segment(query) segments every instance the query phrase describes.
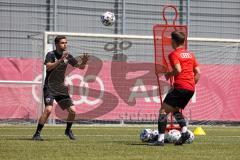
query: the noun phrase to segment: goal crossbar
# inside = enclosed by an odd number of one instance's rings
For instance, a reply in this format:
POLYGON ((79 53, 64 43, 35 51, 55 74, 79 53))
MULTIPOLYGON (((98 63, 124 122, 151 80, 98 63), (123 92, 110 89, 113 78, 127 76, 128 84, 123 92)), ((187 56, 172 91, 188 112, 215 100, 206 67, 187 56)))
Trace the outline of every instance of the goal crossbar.
MULTIPOLYGON (((86 33, 68 32, 44 32, 44 37, 46 37, 50 35, 64 35, 76 37, 78 36, 81 37, 87 37, 104 38, 111 38, 134 39, 149 39, 149 40, 153 39, 153 36, 134 35, 128 35, 110 34, 104 34, 86 33)), ((232 39, 218 38, 214 38, 196 37, 188 37, 188 40, 193 41, 198 41, 213 42, 217 42, 236 43, 240 43, 240 39, 232 39)))

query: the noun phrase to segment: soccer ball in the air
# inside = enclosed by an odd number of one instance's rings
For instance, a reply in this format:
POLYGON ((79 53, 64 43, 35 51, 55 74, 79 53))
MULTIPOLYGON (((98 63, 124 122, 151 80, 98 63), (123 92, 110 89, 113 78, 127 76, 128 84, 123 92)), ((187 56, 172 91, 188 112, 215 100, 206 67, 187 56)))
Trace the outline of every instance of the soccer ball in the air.
POLYGON ((170 130, 165 136, 165 139, 170 143, 175 143, 181 136, 181 132, 175 129, 170 130))
POLYGON ((115 21, 115 17, 114 13, 110 12, 106 11, 108 12, 103 13, 101 16, 101 21, 103 25, 108 26, 112 26, 113 25, 115 21))

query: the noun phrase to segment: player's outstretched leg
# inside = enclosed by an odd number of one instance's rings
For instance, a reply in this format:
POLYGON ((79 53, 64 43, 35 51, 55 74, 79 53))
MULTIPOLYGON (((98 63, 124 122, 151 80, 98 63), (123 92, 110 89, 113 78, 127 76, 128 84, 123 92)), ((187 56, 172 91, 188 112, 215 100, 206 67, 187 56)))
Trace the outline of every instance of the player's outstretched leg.
POLYGON ((164 146, 164 136, 167 123, 167 114, 162 112, 162 113, 159 114, 158 123, 158 129, 159 133, 158 140, 154 142, 149 144, 149 145, 154 146, 164 146))
POLYGON ((67 120, 67 124, 65 132, 65 134, 68 138, 69 137, 70 140, 76 140, 76 139, 71 129, 73 122, 75 118, 75 110, 73 106, 72 106, 67 109, 69 113, 67 120))
POLYGON ((171 112, 175 112, 177 109, 171 106, 164 102, 162 105, 162 106, 159 112, 158 127, 159 134, 158 141, 157 141, 150 145, 160 146, 164 146, 164 140, 165 132, 167 124, 167 115, 171 112))
POLYGON ((187 132, 187 128, 186 121, 183 116, 182 113, 181 113, 178 111, 173 114, 176 120, 180 126, 181 128, 181 136, 178 140, 178 141, 175 142, 175 145, 181 145, 186 142, 186 140, 190 138, 190 134, 187 132))
POLYGON ((43 140, 41 137, 41 131, 44 126, 44 125, 48 118, 51 113, 52 109, 52 106, 46 106, 46 107, 42 115, 39 119, 38 125, 36 130, 32 138, 32 140, 40 141, 44 141, 43 140))

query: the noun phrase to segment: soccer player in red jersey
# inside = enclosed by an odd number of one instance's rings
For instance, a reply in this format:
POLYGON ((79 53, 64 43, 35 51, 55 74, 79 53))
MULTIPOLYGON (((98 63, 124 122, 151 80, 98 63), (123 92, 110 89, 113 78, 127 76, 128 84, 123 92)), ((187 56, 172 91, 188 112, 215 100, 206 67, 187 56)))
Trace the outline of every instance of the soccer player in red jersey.
POLYGON ((171 38, 172 42, 171 43, 174 50, 173 52, 169 54, 169 59, 172 69, 172 71, 164 73, 167 80, 171 77, 175 77, 174 78, 173 88, 169 92, 164 100, 159 112, 158 126, 159 136, 157 141, 151 144, 152 145, 160 146, 164 146, 164 135, 167 123, 167 116, 171 111, 174 117, 180 126, 181 128, 181 137, 174 145, 182 145, 190 136, 187 131, 187 127, 186 122, 181 112, 179 112, 180 109, 184 109, 190 100, 194 93, 196 84, 199 80, 200 76, 200 71, 199 66, 195 57, 193 53, 184 49, 185 34, 183 32, 175 31, 171 33, 171 38))

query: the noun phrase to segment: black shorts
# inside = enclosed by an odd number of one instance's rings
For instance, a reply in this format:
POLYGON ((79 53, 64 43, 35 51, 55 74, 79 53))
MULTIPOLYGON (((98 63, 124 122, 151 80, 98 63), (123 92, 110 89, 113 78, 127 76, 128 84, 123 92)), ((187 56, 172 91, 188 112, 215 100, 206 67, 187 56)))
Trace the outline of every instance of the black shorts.
POLYGON ((173 89, 172 91, 171 89, 164 100, 164 104, 165 103, 173 107, 177 107, 182 109, 186 108, 185 107, 188 103, 192 97, 194 93, 194 91, 187 90, 183 89, 173 89))
POLYGON ((70 98, 69 94, 61 95, 56 95, 52 94, 49 88, 48 87, 44 87, 43 89, 44 99, 45 106, 51 105, 52 107, 54 99, 63 110, 70 107, 71 106, 73 106, 73 103, 71 97, 70 98))

